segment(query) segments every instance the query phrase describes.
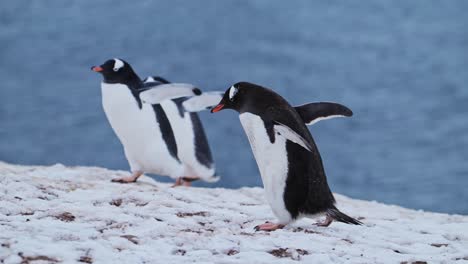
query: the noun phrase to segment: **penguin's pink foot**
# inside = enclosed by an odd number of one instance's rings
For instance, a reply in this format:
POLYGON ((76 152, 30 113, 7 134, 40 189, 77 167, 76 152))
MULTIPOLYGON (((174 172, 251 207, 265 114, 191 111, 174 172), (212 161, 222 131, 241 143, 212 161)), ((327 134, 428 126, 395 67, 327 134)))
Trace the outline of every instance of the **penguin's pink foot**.
POLYGON ((333 218, 332 218, 328 216, 326 216, 326 219, 322 222, 315 223, 316 226, 324 227, 328 227, 333 221, 333 218))
POLYGON ((132 176, 119 178, 110 180, 113 182, 120 183, 132 183, 136 182, 139 177, 143 174, 143 172, 137 171, 132 174, 132 176))
POLYGON ((172 188, 176 187, 184 185, 183 184, 183 182, 182 178, 177 178, 176 182, 171 186, 172 188))
POLYGON ((275 231, 275 230, 284 228, 285 225, 281 224, 279 224, 271 223, 267 221, 267 222, 263 223, 265 224, 258 225, 254 227, 255 231, 275 231))
POLYGON ((192 182, 199 179, 198 177, 196 178, 185 177, 181 177, 177 179, 175 183, 172 187, 184 186, 189 187, 191 186, 191 182, 192 182))
POLYGON ((186 187, 190 187, 191 186, 191 182, 189 181, 184 181, 183 179, 182 184, 182 185, 186 187))

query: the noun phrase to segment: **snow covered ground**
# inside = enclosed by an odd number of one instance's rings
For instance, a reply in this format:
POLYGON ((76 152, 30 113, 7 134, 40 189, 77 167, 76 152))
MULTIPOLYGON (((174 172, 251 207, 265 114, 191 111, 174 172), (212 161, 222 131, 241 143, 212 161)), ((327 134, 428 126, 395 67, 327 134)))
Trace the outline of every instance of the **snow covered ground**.
POLYGON ((431 263, 468 263, 468 216, 450 215, 410 210, 401 207, 352 199, 336 194, 339 209, 363 221, 366 226, 354 226, 336 223, 326 228, 311 225, 317 220, 303 219, 281 230, 269 233, 253 231, 254 226, 274 218, 260 188, 243 188, 239 190, 177 187, 171 189, 169 184, 158 183, 145 176, 136 184, 126 185, 111 183, 109 179, 128 174, 122 171, 114 171, 92 167, 66 167, 59 165, 48 167, 9 165, 0 161, 0 263, 185 263, 189 262, 204 263, 408 263, 420 261, 431 263))

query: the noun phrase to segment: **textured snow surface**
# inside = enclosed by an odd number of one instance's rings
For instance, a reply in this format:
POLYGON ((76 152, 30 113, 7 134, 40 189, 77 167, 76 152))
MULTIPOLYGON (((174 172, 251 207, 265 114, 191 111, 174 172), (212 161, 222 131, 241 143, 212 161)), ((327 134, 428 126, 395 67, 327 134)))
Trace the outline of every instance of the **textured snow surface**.
POLYGON ((145 176, 138 183, 125 185, 110 182, 111 178, 127 175, 127 172, 91 167, 66 167, 59 165, 48 167, 18 166, 0 162, 0 263, 189 263, 351 263, 394 263, 424 261, 431 263, 468 262, 468 216, 450 215, 410 210, 395 206, 351 199, 337 194, 338 206, 342 211, 365 222, 365 226, 354 226, 336 223, 326 228, 312 225, 317 219, 303 219, 281 230, 273 232, 256 232, 252 229, 266 220, 275 221, 272 212, 266 203, 262 188, 246 188, 235 190, 179 187, 171 189, 169 184, 158 183, 145 176))

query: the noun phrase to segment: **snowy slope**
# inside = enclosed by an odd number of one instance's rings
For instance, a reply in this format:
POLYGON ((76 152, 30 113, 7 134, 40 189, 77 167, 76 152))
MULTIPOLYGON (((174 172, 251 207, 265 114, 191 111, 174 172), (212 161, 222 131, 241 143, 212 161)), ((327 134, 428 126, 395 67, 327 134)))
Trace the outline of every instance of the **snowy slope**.
POLYGON ((237 190, 196 188, 172 188, 167 184, 158 183, 144 176, 138 184, 123 185, 109 182, 113 178, 127 173, 91 167, 66 167, 59 165, 48 167, 19 166, 0 163, 0 263, 185 263, 189 262, 206 263, 390 263, 425 261, 432 263, 468 262, 468 216, 450 215, 409 210, 400 207, 351 199, 337 194, 338 205, 341 210, 363 221, 365 226, 352 226, 334 222, 329 228, 312 226, 315 220, 303 219, 284 229, 270 233, 254 232, 253 226, 274 218, 260 188, 245 188, 237 190))

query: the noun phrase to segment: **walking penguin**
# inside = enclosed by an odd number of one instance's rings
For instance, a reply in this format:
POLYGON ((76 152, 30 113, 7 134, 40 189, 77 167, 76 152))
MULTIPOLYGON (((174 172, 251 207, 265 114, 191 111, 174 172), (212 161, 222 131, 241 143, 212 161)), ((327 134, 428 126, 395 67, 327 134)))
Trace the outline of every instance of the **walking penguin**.
POLYGON ((273 212, 278 219, 278 223, 266 223, 256 226, 256 230, 272 231, 281 228, 299 218, 326 215, 325 221, 317 225, 328 226, 334 220, 348 224, 361 225, 361 222, 343 213, 336 208, 334 197, 328 185, 321 157, 306 124, 312 124, 319 120, 340 116, 352 116, 352 111, 343 105, 332 103, 311 103, 296 107, 292 107, 285 99, 272 90, 247 82, 239 82, 230 87, 225 93, 218 105, 211 110, 212 114, 223 109, 232 109, 239 112, 240 121, 247 135, 262 178, 267 200, 271 207, 273 212))

